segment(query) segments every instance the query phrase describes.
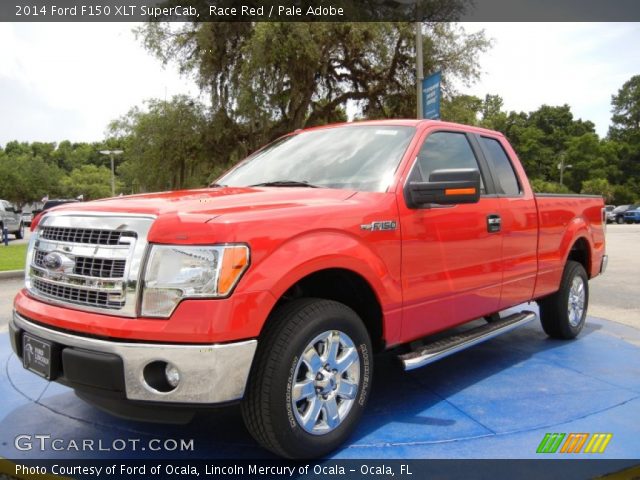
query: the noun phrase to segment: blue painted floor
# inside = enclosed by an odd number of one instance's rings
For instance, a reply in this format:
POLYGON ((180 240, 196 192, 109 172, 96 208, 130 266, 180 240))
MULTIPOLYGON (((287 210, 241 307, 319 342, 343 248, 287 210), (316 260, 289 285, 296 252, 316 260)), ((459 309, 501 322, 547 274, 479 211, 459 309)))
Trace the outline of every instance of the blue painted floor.
MULTIPOLYGON (((363 420, 349 444, 334 454, 334 458, 384 459, 391 458, 518 459, 541 458, 535 451, 546 432, 612 432, 613 438, 602 455, 578 454, 571 458, 640 459, 640 332, 606 320, 591 318, 578 340, 566 342, 548 339, 537 322, 413 372, 403 372, 392 356, 377 358, 372 397, 363 420)), ((273 458, 259 448, 244 428, 238 407, 230 407, 197 416, 193 422, 183 427, 140 423, 114 418, 84 403, 68 389, 57 384, 51 384, 24 370, 10 349, 7 334, 2 334, 0 340, 0 457, 15 459, 44 458, 159 458, 167 454, 145 450, 101 451, 88 452, 40 450, 20 451, 14 445, 15 436, 43 434, 66 440, 94 439, 108 449, 114 439, 139 439, 142 446, 151 438, 194 439, 195 452, 172 453, 173 458, 273 458)), ((565 458, 569 455, 556 454, 546 458, 565 458)))

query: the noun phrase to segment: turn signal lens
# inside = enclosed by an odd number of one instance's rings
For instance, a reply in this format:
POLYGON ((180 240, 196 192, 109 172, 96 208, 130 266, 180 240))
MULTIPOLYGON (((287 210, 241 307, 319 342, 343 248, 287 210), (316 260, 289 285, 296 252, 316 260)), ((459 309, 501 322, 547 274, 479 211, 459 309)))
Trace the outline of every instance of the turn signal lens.
POLYGON ((226 296, 233 287, 248 265, 248 248, 245 246, 232 246, 224 249, 222 262, 218 278, 218 285, 217 292, 219 296, 226 296))

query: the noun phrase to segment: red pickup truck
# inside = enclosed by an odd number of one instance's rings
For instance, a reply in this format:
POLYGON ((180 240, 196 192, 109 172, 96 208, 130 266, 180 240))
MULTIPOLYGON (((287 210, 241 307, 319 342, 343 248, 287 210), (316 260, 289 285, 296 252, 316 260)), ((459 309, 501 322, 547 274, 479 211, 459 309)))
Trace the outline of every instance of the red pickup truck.
POLYGON ((103 409, 128 418, 174 422, 186 422, 197 409, 240 401, 245 424, 260 444, 279 455, 293 458, 318 457, 338 447, 354 429, 369 397, 376 352, 393 348, 406 370, 416 368, 536 319, 534 311, 499 312, 524 303, 538 301, 543 330, 553 338, 573 339, 584 326, 588 302, 588 280, 603 272, 606 265, 603 202, 600 197, 534 194, 515 152, 500 132, 436 121, 396 120, 335 125, 294 132, 261 149, 205 189, 147 194, 62 206, 45 213, 34 228, 27 255, 26 286, 17 296, 10 329, 13 348, 27 370, 75 388, 77 395, 103 409))

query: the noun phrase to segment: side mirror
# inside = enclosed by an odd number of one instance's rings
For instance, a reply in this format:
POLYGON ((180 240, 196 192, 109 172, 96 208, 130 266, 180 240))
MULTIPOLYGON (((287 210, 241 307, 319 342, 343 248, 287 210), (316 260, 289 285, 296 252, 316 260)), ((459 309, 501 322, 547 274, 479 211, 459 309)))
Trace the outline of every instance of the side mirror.
POLYGON ((405 188, 405 200, 409 208, 422 208, 427 207, 431 204, 449 205, 467 203, 478 203, 480 195, 480 174, 478 170, 472 169, 444 169, 432 171, 428 182, 409 182, 405 188))

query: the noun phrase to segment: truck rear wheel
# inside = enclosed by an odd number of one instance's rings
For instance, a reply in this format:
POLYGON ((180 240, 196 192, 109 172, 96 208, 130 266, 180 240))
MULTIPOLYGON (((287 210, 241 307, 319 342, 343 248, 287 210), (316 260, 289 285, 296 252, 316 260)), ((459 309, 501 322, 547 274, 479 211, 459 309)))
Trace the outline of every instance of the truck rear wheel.
POLYGON ((585 269, 580 263, 569 260, 565 266, 559 290, 555 293, 539 301, 541 323, 544 330, 550 337, 562 339, 573 339, 579 334, 585 323, 589 296, 588 279, 585 269))
POLYGON ((347 306, 334 301, 318 299, 299 299, 286 304, 275 312, 260 340, 242 406, 242 414, 248 430, 262 446, 281 456, 292 458, 318 458, 334 450, 346 440, 355 428, 361 416, 369 395, 372 371, 371 344, 367 330, 357 314, 347 306))

